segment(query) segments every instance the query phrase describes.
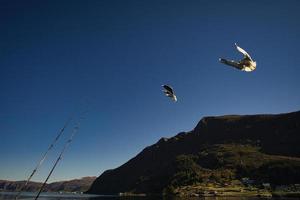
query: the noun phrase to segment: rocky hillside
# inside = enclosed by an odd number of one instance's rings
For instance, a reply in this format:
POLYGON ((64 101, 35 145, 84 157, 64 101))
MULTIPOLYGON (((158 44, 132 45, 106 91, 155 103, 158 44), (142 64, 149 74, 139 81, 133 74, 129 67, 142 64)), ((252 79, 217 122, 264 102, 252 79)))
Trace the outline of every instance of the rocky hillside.
MULTIPOLYGON (((84 177, 80 179, 75 179, 67 181, 64 181, 54 182, 46 185, 44 191, 51 192, 56 192, 60 191, 69 192, 81 192, 85 191, 90 187, 92 183, 96 178, 97 177, 84 177)), ((16 191, 17 188, 21 188, 25 183, 25 181, 14 181, 0 180, 0 191, 16 191)), ((29 182, 29 183, 24 190, 25 191, 35 192, 38 191, 42 184, 43 183, 35 182, 29 182)))
POLYGON ((215 184, 223 185, 242 184, 242 179, 246 177, 253 180, 257 184, 267 182, 273 185, 289 184, 300 183, 300 112, 295 112, 291 113, 274 115, 247 115, 243 116, 233 115, 214 117, 204 117, 191 132, 183 132, 171 138, 162 138, 155 144, 146 148, 135 157, 116 169, 106 171, 94 181, 88 192, 96 194, 116 194, 121 192, 140 193, 160 193, 181 187, 192 185, 215 184))

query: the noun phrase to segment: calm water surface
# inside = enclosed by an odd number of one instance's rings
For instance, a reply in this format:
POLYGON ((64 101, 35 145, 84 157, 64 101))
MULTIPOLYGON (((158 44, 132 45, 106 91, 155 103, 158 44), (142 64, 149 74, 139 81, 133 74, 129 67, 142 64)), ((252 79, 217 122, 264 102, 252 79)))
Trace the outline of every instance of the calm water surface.
MULTIPOLYGON (((39 198, 39 200, 295 200, 300 198, 256 198, 250 197, 252 198, 246 197, 202 197, 180 198, 177 197, 175 198, 153 197, 129 197, 107 196, 94 195, 78 194, 69 194, 49 193, 42 193, 42 194, 39 198)), ((12 192, 0 192, 0 200, 13 200, 16 195, 16 193, 12 192)), ((25 192, 20 196, 19 200, 34 200, 36 193, 25 192)))

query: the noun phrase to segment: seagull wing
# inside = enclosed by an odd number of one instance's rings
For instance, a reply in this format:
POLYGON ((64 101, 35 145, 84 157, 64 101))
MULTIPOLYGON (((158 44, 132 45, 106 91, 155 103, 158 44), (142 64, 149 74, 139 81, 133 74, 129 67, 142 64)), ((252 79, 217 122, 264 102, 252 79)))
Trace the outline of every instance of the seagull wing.
POLYGON ((241 63, 231 60, 229 60, 221 58, 220 57, 219 61, 224 64, 231 66, 240 70, 244 69, 243 68, 240 64, 241 63))
POLYGON ((162 85, 164 89, 173 94, 174 92, 173 93, 173 88, 170 86, 166 85, 162 85))
POLYGON ((235 43, 235 45, 238 51, 243 54, 245 58, 250 58, 248 59, 252 60, 251 56, 243 49, 240 47, 235 43))

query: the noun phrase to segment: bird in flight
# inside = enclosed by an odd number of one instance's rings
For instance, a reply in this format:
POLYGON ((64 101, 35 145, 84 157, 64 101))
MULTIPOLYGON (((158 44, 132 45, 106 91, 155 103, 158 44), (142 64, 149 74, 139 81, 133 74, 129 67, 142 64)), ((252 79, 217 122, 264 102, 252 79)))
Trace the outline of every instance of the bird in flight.
POLYGON ((169 97, 175 102, 177 101, 177 98, 172 87, 168 85, 162 85, 163 89, 164 87, 163 91, 166 96, 169 97))
POLYGON ((240 47, 235 43, 235 46, 238 51, 244 55, 243 59, 242 59, 239 61, 229 60, 221 58, 219 60, 220 62, 238 69, 242 71, 250 72, 256 69, 256 63, 246 51, 240 47))

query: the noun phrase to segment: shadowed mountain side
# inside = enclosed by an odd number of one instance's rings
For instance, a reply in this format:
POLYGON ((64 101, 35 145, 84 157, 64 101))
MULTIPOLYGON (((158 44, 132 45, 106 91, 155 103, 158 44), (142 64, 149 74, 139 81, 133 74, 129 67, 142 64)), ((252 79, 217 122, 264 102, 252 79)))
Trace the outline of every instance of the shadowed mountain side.
MULTIPOLYGON (((122 192, 145 193, 160 193, 170 185, 185 185, 199 183, 213 180, 207 176, 216 176, 216 170, 227 169, 226 173, 233 174, 224 181, 226 182, 240 178, 241 175, 252 175, 249 172, 260 174, 269 164, 273 166, 274 162, 280 165, 284 163, 291 163, 293 169, 299 168, 300 164, 298 157, 300 157, 300 118, 300 112, 293 112, 293 113, 273 115, 246 115, 244 116, 232 115, 216 117, 204 117, 197 125, 194 130, 187 132, 183 132, 171 138, 162 138, 157 143, 146 148, 136 156, 121 166, 115 169, 106 171, 96 179, 87 193, 104 194, 114 194, 122 192), (247 171, 241 163, 243 156, 254 158, 247 161, 247 171), (190 171, 189 177, 183 176, 178 178, 183 172, 190 171), (225 165, 223 160, 230 160, 229 164, 225 165), (254 163, 260 158, 259 166, 254 163), (194 180, 190 180, 192 176, 194 180)), ((273 174, 265 178, 261 177, 261 181, 266 180, 270 181, 273 174)), ((296 181, 300 182, 300 176, 294 174, 290 174, 291 176, 295 175, 298 179, 292 181, 296 181)))

